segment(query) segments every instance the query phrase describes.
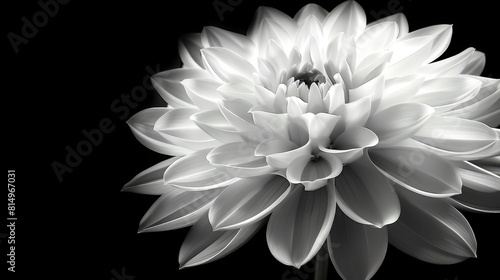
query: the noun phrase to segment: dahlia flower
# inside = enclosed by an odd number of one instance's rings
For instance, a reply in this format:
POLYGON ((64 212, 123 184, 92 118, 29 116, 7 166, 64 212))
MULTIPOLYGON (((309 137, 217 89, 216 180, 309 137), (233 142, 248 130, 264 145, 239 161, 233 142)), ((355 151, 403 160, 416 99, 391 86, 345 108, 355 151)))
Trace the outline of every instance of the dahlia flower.
POLYGON ((267 244, 272 255, 283 264, 300 267, 312 259, 325 243, 335 269, 343 279, 365 279, 373 276, 382 263, 389 243, 417 259, 438 264, 451 264, 476 256, 476 239, 468 222, 457 209, 485 212, 500 212, 500 130, 495 128, 500 124, 500 80, 480 76, 485 63, 485 55, 471 48, 445 59, 437 60, 448 47, 452 34, 452 25, 436 25, 409 32, 408 22, 403 14, 396 14, 368 24, 362 7, 354 1, 345 1, 330 12, 314 4, 305 5, 293 18, 273 8, 260 7, 246 35, 234 33, 215 27, 206 27, 199 33, 186 35, 179 40, 179 53, 184 66, 159 73, 152 77, 153 85, 169 106, 145 109, 127 121, 136 138, 149 149, 172 157, 142 172, 125 185, 124 191, 160 196, 140 222, 140 232, 165 231, 193 225, 180 249, 179 260, 181 267, 200 265, 223 257, 240 247, 266 222, 267 244))

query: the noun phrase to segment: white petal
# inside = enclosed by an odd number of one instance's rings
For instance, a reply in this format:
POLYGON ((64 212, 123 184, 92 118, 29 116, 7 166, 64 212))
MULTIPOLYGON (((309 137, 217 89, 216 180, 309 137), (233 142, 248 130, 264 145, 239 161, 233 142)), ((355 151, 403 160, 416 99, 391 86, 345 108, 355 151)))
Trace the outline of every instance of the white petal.
POLYGON ((185 88, 187 94, 192 101, 194 105, 203 110, 213 110, 218 108, 217 103, 222 100, 222 96, 218 93, 217 89, 221 84, 213 79, 184 79, 181 83, 185 88))
MULTIPOLYGON (((266 62, 268 62, 271 67, 266 67, 268 68, 272 68, 274 71, 273 75, 278 75, 282 69, 286 69, 289 67, 289 63, 287 55, 285 53, 281 47, 273 40, 269 40, 266 50, 266 62)), ((262 73, 260 74, 266 74, 264 73, 260 72, 262 73)))
POLYGON ((258 177, 245 179, 241 179, 230 185, 219 195, 210 208, 209 213, 209 220, 215 230, 223 230, 239 228, 251 224, 264 218, 287 196, 290 191, 290 184, 287 180, 280 176, 274 175, 267 175, 258 177))
POLYGON ((461 72, 462 74, 479 75, 483 72, 485 66, 486 60, 485 54, 484 53, 479 51, 475 51, 469 58, 467 61, 467 65, 465 67, 461 72))
POLYGON ((288 30, 273 19, 265 18, 260 22, 258 27, 257 32, 253 33, 252 39, 258 47, 259 53, 262 57, 265 54, 268 43, 270 40, 274 40, 287 54, 292 49, 294 41, 296 26, 293 31, 288 30))
POLYGON ((392 45, 393 55, 391 60, 387 68, 384 73, 387 77, 398 77, 414 73, 419 69, 429 55, 432 48, 434 37, 430 36, 412 38, 408 39, 404 39, 406 35, 403 40, 399 40, 392 45))
MULTIPOLYGON (((313 40, 318 44, 316 45, 323 46, 323 31, 320 20, 314 16, 310 15, 304 19, 303 25, 300 25, 295 38, 295 44, 302 55, 307 57, 310 53, 306 50, 310 45, 313 40)), ((313 51, 311 48, 310 52, 312 53, 313 51)))
POLYGON ((468 187, 464 185, 462 188, 462 192, 460 195, 454 196, 450 199, 450 203, 459 209, 468 211, 472 212, 489 213, 500 213, 500 191, 490 192, 482 192, 468 187))
POLYGON ((185 68, 202 68, 203 64, 200 51, 203 47, 201 40, 201 36, 200 33, 190 33, 180 37, 178 44, 179 54, 185 68))
POLYGON ((353 75, 353 87, 358 87, 369 82, 382 74, 386 67, 386 66, 391 59, 393 54, 392 51, 384 51, 377 53, 371 53, 364 58, 359 64, 356 70, 353 75))
POLYGON ((367 25, 367 28, 380 23, 389 21, 390 22, 395 22, 397 23, 399 32, 398 33, 398 38, 408 34, 409 30, 409 27, 408 22, 406 16, 402 13, 397 13, 380 19, 376 21, 372 22, 367 25))
POLYGON ((469 224, 462 214, 446 202, 438 199, 424 197, 417 194, 406 191, 400 191, 399 194, 402 208, 400 217, 396 223, 388 226, 389 236, 389 242, 393 245, 407 254, 424 261, 436 264, 451 264, 459 262, 471 257, 475 257, 477 245, 474 234, 469 224))
POLYGON ((324 38, 331 38, 330 42, 328 42, 326 52, 326 58, 328 58, 329 62, 333 63, 331 66, 333 67, 331 73, 328 73, 331 79, 338 71, 338 68, 341 62, 345 61, 352 67, 356 67, 356 49, 355 40, 352 38, 346 39, 345 33, 340 33, 336 35, 324 38))
POLYGON ((255 146, 251 144, 243 142, 235 142, 222 145, 212 150, 207 156, 207 160, 214 166, 220 170, 233 176, 243 178, 264 175, 272 173, 275 169, 267 164, 265 156, 255 156, 255 146))
POLYGON ((319 154, 319 159, 313 161, 311 155, 305 155, 298 157, 291 162, 286 172, 286 177, 291 183, 298 184, 302 184, 305 186, 305 190, 309 191, 316 190, 326 185, 328 179, 338 176, 342 171, 343 166, 341 161, 334 154, 321 153, 319 154))
POLYGON ((219 104, 219 109, 224 116, 227 120, 237 131, 244 132, 255 132, 256 128, 254 125, 252 116, 249 112, 253 105, 246 101, 239 99, 235 100, 226 100, 219 104))
POLYGON ((323 152, 332 154, 339 158, 344 165, 355 161, 359 159, 363 154, 363 150, 368 147, 372 147, 378 144, 378 138, 376 134, 370 130, 364 127, 354 127, 356 128, 351 128, 345 131, 336 138, 333 144, 328 147, 324 147, 320 146, 320 150, 323 152))
POLYGON ((157 164, 145 170, 138 174, 132 179, 127 183, 126 183, 122 189, 122 191, 127 192, 132 192, 141 194, 156 195, 161 195, 165 193, 170 187, 165 185, 163 179, 163 175, 167 167, 180 158, 178 157, 172 157, 157 164))
POLYGON ((344 279, 369 279, 374 276, 384 260, 386 254, 388 243, 388 234, 386 228, 377 228, 357 223, 345 216, 341 211, 337 211, 335 218, 334 224, 327 240, 330 258, 338 274, 344 279))
MULTIPOLYGON (((495 157, 491 157, 483 158, 479 160, 472 161, 471 163, 498 176, 500 176, 500 156, 493 156, 495 157)), ((498 130, 496 132, 500 134, 498 130)))
POLYGON ((217 88, 217 90, 224 99, 229 100, 242 99, 251 103, 255 103, 256 99, 253 87, 245 83, 237 82, 230 82, 224 84, 217 88))
POLYGON ((434 116, 428 120, 426 124, 413 136, 413 139, 435 148, 451 152, 464 153, 473 153, 484 149, 499 140, 498 136, 494 130, 483 123, 459 118, 449 117, 440 117, 434 116))
POLYGON ((342 174, 335 178, 335 185, 337 193, 337 198, 340 209, 350 218, 359 223, 375 226, 379 228, 392 223, 398 219, 400 212, 400 207, 398 197, 388 179, 377 170, 367 157, 343 167, 342 174))
POLYGON ((261 225, 261 223, 255 223, 239 229, 224 231, 213 231, 208 218, 204 216, 193 226, 187 235, 180 249, 179 258, 179 263, 181 268, 199 265, 217 260, 227 255, 236 250, 244 244, 257 232, 261 225))
POLYGON ((295 14, 294 19, 297 23, 299 26, 303 24, 307 17, 311 16, 311 15, 321 22, 323 21, 325 17, 328 13, 325 9, 318 5, 313 3, 309 3, 311 4, 308 4, 303 7, 295 14))
POLYGON ((329 145, 330 141, 329 137, 334 129, 341 118, 338 116, 322 113, 316 114, 308 113, 301 116, 305 124, 308 131, 309 138, 309 142, 312 147, 312 149, 316 149, 320 146, 324 146, 329 145))
POLYGON ((286 139, 290 138, 289 137, 288 130, 288 114, 277 114, 269 113, 261 111, 252 112, 254 122, 256 126, 265 130, 268 134, 286 139))
POLYGON ((418 75, 407 75, 409 76, 400 77, 386 80, 385 85, 384 94, 381 101, 377 111, 380 111, 389 107, 399 104, 408 102, 417 92, 420 88, 425 78, 418 75))
POLYGON ((349 102, 353 102, 360 99, 364 97, 369 97, 371 101, 371 106, 370 112, 373 114, 379 106, 381 100, 384 93, 385 81, 384 76, 380 75, 380 76, 374 78, 360 86, 356 88, 349 90, 349 102))
POLYGON ((212 110, 210 111, 205 111, 194 114, 189 118, 199 127, 209 135, 216 139, 222 143, 238 142, 243 140, 239 133, 234 128, 225 118, 223 114, 218 110, 212 110))
POLYGON ((274 98, 275 94, 265 87, 258 85, 254 85, 255 89, 255 99, 256 97, 258 103, 262 105, 266 105, 269 106, 274 103, 274 98))
POLYGON ((154 129, 156 131, 167 140, 177 145, 193 150, 199 150, 216 146, 222 143, 214 139, 197 126, 190 118, 190 116, 200 111, 198 109, 188 108, 181 108, 177 109, 174 109, 166 113, 155 122, 154 129))
POLYGON ((336 203, 335 202, 335 193, 332 185, 313 191, 306 191, 298 184, 283 202, 274 210, 268 223, 266 236, 268 245, 271 252, 275 258, 284 264, 288 265, 292 265, 298 268, 313 258, 325 242, 332 225, 335 214, 336 203))
POLYGON ((209 70, 212 76, 224 82, 233 82, 238 81, 251 84, 253 74, 256 70, 252 64, 241 56, 234 52, 228 49, 219 47, 212 47, 208 48, 201 49, 204 64, 206 69, 209 70))
POLYGON ((339 33, 343 32, 347 37, 359 35, 366 27, 366 16, 364 11, 362 7, 355 1, 345 1, 339 5, 334 8, 326 17, 323 23, 323 28, 326 36, 331 37, 335 36, 339 33))
POLYGON ((200 78, 210 78, 208 72, 203 69, 189 68, 178 68, 158 73, 152 76, 151 80, 152 80, 153 85, 162 98, 173 108, 194 107, 191 101, 186 93, 184 87, 180 83, 183 79, 200 78))
POLYGON ((412 191, 425 196, 434 197, 448 197, 454 195, 459 194, 462 182, 455 167, 449 162, 423 149, 415 149, 409 148, 396 147, 390 148, 373 149, 369 151, 370 158, 377 168, 387 177, 393 181, 412 191))
POLYGON ((481 87, 481 82, 475 79, 464 77, 439 77, 424 81, 420 89, 417 93, 411 100, 413 102, 417 102, 427 104, 431 106, 439 113, 445 112, 477 95, 481 87))
POLYGON ((175 186, 182 189, 194 191, 207 190, 226 186, 237 180, 231 176, 218 170, 210 164, 206 158, 208 153, 210 152, 210 148, 204 150, 198 151, 188 155, 178 160, 167 168, 163 176, 165 184, 175 186))
POLYGON ((298 146, 294 143, 288 140, 284 139, 280 137, 272 137, 263 141, 258 145, 257 146, 255 150, 255 155, 260 156, 266 156, 278 153, 281 153, 293 150, 298 148, 298 146))
POLYGON ((356 44, 359 48, 364 49, 368 49, 372 53, 384 51, 392 44, 397 37, 399 33, 399 29, 397 23, 393 21, 386 21, 373 25, 371 25, 365 29, 361 35, 356 39, 356 44))
POLYGON ((418 72, 430 77, 441 76, 454 76, 459 74, 463 71, 471 57, 475 52, 474 48, 468 48, 460 53, 451 57, 438 61, 425 65, 418 72))
POLYGON ((462 178, 463 186, 466 186, 476 191, 490 193, 500 191, 500 176, 495 174, 476 165, 472 163, 465 161, 457 161, 453 163, 458 169, 459 176, 462 178))
MULTIPOLYGON (((255 16, 251 25, 248 30, 247 35, 249 37, 257 44, 263 45, 267 45, 267 40, 264 42, 260 42, 261 34, 259 34, 262 29, 260 29, 265 19, 271 20, 276 24, 290 36, 290 34, 295 34, 297 27, 296 21, 286 14, 274 8, 270 7, 261 6, 256 10, 255 16)), ((263 52, 260 53, 263 54, 263 52)))
POLYGON ((338 107, 344 104, 345 104, 345 98, 343 89, 341 85, 339 84, 333 84, 335 85, 331 86, 326 95, 324 99, 324 103, 328 106, 328 113, 332 114, 338 107))
POLYGON ((377 113, 370 118, 366 125, 366 127, 376 133, 381 145, 385 145, 399 142, 400 141, 409 138, 422 128, 422 127, 434 112, 433 108, 424 104, 414 103, 404 103, 389 107, 377 113))
POLYGON ((353 102, 346 103, 346 104, 339 107, 340 114, 345 122, 346 127, 350 127, 363 126, 365 125, 370 116, 371 110, 371 97, 367 96, 353 102))
POLYGON ((203 28, 201 35, 201 39, 205 47, 222 47, 230 50, 234 52, 244 58, 250 61, 257 55, 257 51, 256 47, 254 43, 251 39, 244 35, 225 30, 217 27, 212 26, 208 26, 203 28))
MULTIPOLYGON (((448 112, 443 113, 443 115, 459 117, 469 119, 478 119, 493 113, 498 110, 499 106, 500 92, 500 79, 493 79, 476 76, 471 76, 467 75, 466 77, 478 80, 482 83, 481 89, 480 89, 478 94, 473 98, 464 102, 462 102, 448 112)), ((500 117, 495 120, 492 120, 492 123, 485 123, 493 127, 500 125, 500 117)))
POLYGON ((406 40, 411 38, 415 38, 427 36, 434 36, 432 47, 427 57, 424 62, 424 65, 434 60, 443 54, 448 47, 450 43, 452 35, 452 25, 444 25, 438 25, 430 26, 416 30, 404 36, 401 40, 406 40))
POLYGON ((160 117, 171 110, 166 108, 149 108, 138 113, 131 117, 127 122, 134 135, 141 144, 156 152, 168 155, 179 156, 191 153, 193 151, 173 144, 167 140, 154 130, 154 124, 160 117))
POLYGON ((198 192, 182 190, 168 185, 166 192, 159 198, 155 202, 150 208, 141 220, 139 228, 139 232, 151 232, 173 230, 191 225, 197 221, 201 216, 207 212, 213 200, 221 193, 222 189, 218 189, 198 192))
MULTIPOLYGON (((288 167, 295 159, 301 156, 307 155, 311 156, 311 152, 312 150, 310 145, 305 145, 300 147, 292 150, 287 150, 287 151, 270 154, 266 156, 266 160, 269 165, 275 168, 280 169, 284 169, 288 167)), ((288 149, 292 145, 287 145, 289 146, 283 147, 288 149)))

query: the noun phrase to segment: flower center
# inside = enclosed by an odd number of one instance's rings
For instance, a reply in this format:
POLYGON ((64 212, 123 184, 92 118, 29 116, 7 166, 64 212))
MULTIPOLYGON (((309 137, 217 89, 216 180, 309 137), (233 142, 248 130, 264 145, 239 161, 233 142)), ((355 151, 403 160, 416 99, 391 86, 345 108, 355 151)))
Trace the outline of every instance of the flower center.
POLYGON ((318 162, 321 158, 321 157, 316 155, 312 155, 311 157, 311 161, 314 162, 318 162))
POLYGON ((316 69, 313 69, 307 72, 299 73, 295 75, 294 80, 299 82, 299 85, 303 83, 309 88, 314 83, 319 86, 319 85, 324 83, 326 82, 326 78, 325 77, 321 72, 316 69))

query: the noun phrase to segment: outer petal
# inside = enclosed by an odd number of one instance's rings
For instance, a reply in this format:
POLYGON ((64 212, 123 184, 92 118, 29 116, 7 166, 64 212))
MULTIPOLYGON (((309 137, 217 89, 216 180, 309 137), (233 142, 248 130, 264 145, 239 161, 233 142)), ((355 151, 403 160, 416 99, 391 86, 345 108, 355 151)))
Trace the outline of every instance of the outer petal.
POLYGON ((201 36, 200 33, 191 33, 183 36, 179 39, 178 46, 180 57, 184 65, 183 66, 187 68, 203 68, 203 64, 200 51, 203 47, 201 40, 201 36))
POLYGON ((236 180, 234 177, 222 172, 218 170, 209 163, 206 158, 211 149, 206 149, 204 150, 198 151, 188 155, 178 160, 167 168, 163 176, 165 184, 172 185, 183 189, 195 191, 205 190, 227 186, 236 180))
POLYGON ((402 13, 397 13, 380 19, 376 21, 372 22, 367 25, 367 28, 372 27, 370 26, 376 25, 380 23, 389 21, 390 22, 392 21, 397 23, 399 32, 398 33, 398 38, 408 34, 409 30, 409 27, 408 22, 406 16, 402 13))
POLYGON ((412 32, 401 39, 406 40, 412 38, 416 38, 426 36, 434 36, 432 47, 429 53, 424 62, 426 64, 434 60, 440 56, 448 47, 450 43, 452 35, 452 25, 436 25, 423 28, 412 32))
POLYGON ((339 158, 344 165, 353 162, 357 160, 363 155, 363 151, 365 148, 372 147, 378 144, 378 138, 376 134, 370 130, 364 127, 355 127, 345 131, 336 138, 334 143, 328 147, 324 147, 320 146, 320 150, 325 153, 332 154, 339 158))
POLYGON ((421 66, 429 55, 432 49, 434 37, 432 36, 428 36, 411 38, 407 38, 408 35, 395 42, 392 46, 393 55, 384 74, 387 77, 399 77, 415 73, 421 66))
POLYGON ((200 78, 209 78, 210 76, 206 70, 194 68, 179 68, 156 73, 151 79, 154 87, 165 101, 173 108, 193 107, 192 102, 189 98, 180 82, 185 79, 200 78))
POLYGON ((366 125, 366 127, 376 133, 381 145, 385 145, 395 143, 413 136, 426 122, 435 111, 431 107, 423 104, 413 103, 403 103, 385 109, 377 113, 370 118, 366 125))
POLYGON ((366 158, 359 160, 344 167, 342 173, 334 179, 337 193, 338 205, 347 216, 359 223, 375 226, 380 228, 397 220, 400 212, 400 207, 398 198, 389 180, 376 169, 366 155, 366 158))
POLYGON ((201 109, 206 110, 213 110, 218 108, 217 103, 222 100, 222 96, 218 93, 217 89, 220 85, 220 83, 213 79, 184 79, 181 83, 185 88, 187 94, 192 101, 194 105, 201 109))
POLYGON ((191 116, 199 111, 198 109, 188 108, 177 108, 179 109, 174 109, 166 113, 155 122, 154 129, 156 131, 167 140, 182 147, 193 150, 199 150, 219 145, 221 143, 207 134, 194 123, 190 118, 191 116))
POLYGON ((269 174, 276 170, 267 164, 265 156, 257 156, 254 154, 255 150, 255 146, 251 144, 243 142, 235 142, 222 145, 212 150, 207 156, 209 162, 218 169, 233 176, 242 178, 247 177, 251 177, 269 174))
POLYGON ((213 110, 209 111, 205 111, 193 114, 190 118, 194 123, 209 135, 222 143, 238 142, 243 140, 238 132, 234 128, 226 119, 222 113, 218 110, 213 110))
POLYGON ((481 82, 475 79, 456 76, 458 77, 440 77, 428 80, 423 83, 422 86, 415 96, 410 101, 427 104, 431 106, 439 113, 445 112, 462 103, 475 97, 478 93, 481 87, 481 82))
MULTIPOLYGON (((462 188, 462 194, 455 196, 450 199, 450 203, 456 207, 460 209, 473 212, 492 213, 500 213, 500 191, 488 192, 482 192, 464 185, 462 188)), ((500 181, 496 183, 500 183, 500 181)))
POLYGON ((475 164, 466 161, 464 162, 455 162, 463 182, 462 193, 451 198, 450 201, 455 206, 460 209, 476 212, 500 213, 500 175, 494 173, 475 164))
POLYGON ((307 17, 311 16, 311 15, 321 22, 323 21, 325 17, 328 13, 325 9, 318 5, 313 3, 309 4, 308 4, 303 7, 295 14, 294 19, 297 23, 299 26, 303 24, 307 17))
POLYGON ((253 73, 256 71, 253 65, 241 56, 234 52, 228 49, 219 47, 209 47, 201 50, 204 64, 206 69, 211 73, 213 77, 224 82, 232 82, 239 81, 247 83, 252 83, 253 73))
POLYGON ((451 264, 463 261, 468 258, 476 256, 476 250, 477 246, 474 234, 469 224, 463 215, 448 203, 442 200, 424 197, 417 194, 399 189, 400 200, 402 208, 400 217, 396 223, 388 226, 389 236, 389 242, 397 248, 410 255, 423 261, 438 264, 451 264))
POLYGON ((369 279, 374 276, 384 260, 386 254, 388 243, 388 234, 386 228, 377 228, 357 223, 345 216, 341 211, 337 211, 334 224, 328 238, 328 249, 330 257, 335 268, 339 275, 344 279, 369 279))
POLYGON ((352 36, 356 36, 364 30, 366 26, 366 16, 364 11, 362 7, 355 1, 345 1, 339 5, 334 8, 326 17, 323 23, 323 28, 326 36, 332 38, 338 34, 342 32, 348 37, 352 36))
POLYGON ((478 75, 479 77, 483 71, 485 66, 486 60, 485 54, 484 53, 479 51, 475 51, 469 59, 468 58, 467 64, 463 70, 460 72, 463 74, 478 75))
MULTIPOLYGON (((294 35, 297 29, 297 25, 296 21, 286 14, 274 8, 262 6, 256 10, 255 16, 251 25, 248 30, 247 35, 249 37, 258 45, 267 45, 267 41, 272 38, 261 37, 262 25, 267 21, 272 20, 274 24, 280 27, 280 29, 285 31, 288 36, 294 35), (264 38, 266 40, 260 40, 264 38)), ((260 53, 263 54, 263 52, 260 53)))
POLYGON ((239 229, 224 231, 213 231, 209 221, 207 217, 202 217, 191 229, 187 235, 180 249, 179 258, 180 268, 189 267, 203 264, 217 260, 233 252, 244 244, 257 232, 261 225, 261 223, 255 223, 239 229))
POLYGON ((216 27, 210 26, 206 26, 203 30, 201 34, 201 39, 205 47, 222 47, 230 50, 234 52, 244 58, 250 61, 255 58, 257 54, 257 50, 255 45, 253 41, 249 38, 241 34, 229 31, 216 27))
POLYGON ((242 179, 228 186, 218 197, 210 208, 209 215, 210 222, 215 230, 223 230, 239 228, 250 224, 260 220, 265 217, 287 196, 290 191, 290 183, 282 177, 277 175, 265 175, 267 176, 254 177, 246 179, 242 179))
POLYGON ((171 110, 166 108, 149 108, 138 113, 131 117, 127 122, 134 135, 141 144, 156 152, 168 155, 179 156, 191 153, 192 150, 172 144, 172 143, 163 137, 156 131, 154 129, 155 122, 163 115, 171 110))
POLYGON ((396 147, 390 148, 373 149, 369 151, 369 155, 372 161, 375 165, 386 177, 408 189, 419 194, 432 197, 448 197, 460 193, 462 182, 458 174, 456 167, 449 162, 423 149, 415 149, 409 148, 396 147))
POLYGON ((398 37, 399 29, 397 23, 393 21, 386 21, 372 25, 368 26, 363 32, 356 40, 356 46, 362 49, 369 49, 369 52, 380 52, 386 50, 394 41, 398 37))
POLYGON ((407 103, 419 90, 425 78, 418 75, 409 75, 407 76, 401 77, 387 80, 385 83, 384 93, 379 106, 377 109, 379 111, 395 105, 403 103, 407 103))
POLYGON ((469 48, 458 54, 448 58, 425 65, 418 71, 428 77, 445 76, 454 76, 460 74, 466 67, 468 62, 471 57, 475 52, 474 48, 469 48))
POLYGON ((490 146, 499 140, 497 133, 493 129, 482 123, 465 119, 450 117, 437 117, 437 116, 430 119, 421 130, 418 131, 412 138, 427 145, 440 150, 459 153, 467 153, 471 154, 477 151, 480 151, 490 146))
POLYGON ((311 155, 307 155, 301 156, 293 160, 293 161, 287 169, 286 174, 287 179, 292 183, 304 185, 306 190, 309 191, 315 190, 326 185, 328 179, 338 176, 342 171, 342 162, 334 154, 320 153, 318 160, 313 160, 311 155))
POLYGON ((305 191, 300 185, 296 185, 285 201, 283 202, 274 210, 268 223, 266 236, 269 248, 274 257, 286 265, 292 265, 298 268, 313 258, 324 243, 330 231, 333 221, 336 207, 334 190, 332 185, 311 192, 305 191))
POLYGON ((258 27, 255 32, 250 35, 252 39, 258 47, 260 56, 264 56, 269 41, 274 40, 286 53, 290 52, 293 46, 294 38, 297 28, 294 21, 293 25, 290 24, 288 28, 283 26, 274 18, 264 18, 258 25, 258 27))
POLYGON ((462 180, 464 186, 468 186, 468 187, 481 192, 491 193, 496 191, 500 191, 500 176, 494 173, 480 167, 472 163, 466 161, 462 162, 454 162, 455 166, 457 166, 459 174, 462 180))
POLYGON ((122 191, 127 192, 132 192, 141 194, 156 195, 161 195, 165 193, 169 188, 169 187, 165 185, 163 179, 163 175, 166 169, 174 162, 180 158, 178 157, 172 157, 157 164, 145 170, 138 174, 127 183, 126 183, 122 189, 122 191))
POLYGON ((166 191, 150 208, 141 220, 139 228, 139 232, 151 232, 171 230, 189 226, 196 222, 203 214, 207 212, 212 202, 220 193, 223 189, 218 189, 199 192, 187 191, 168 186, 166 191))

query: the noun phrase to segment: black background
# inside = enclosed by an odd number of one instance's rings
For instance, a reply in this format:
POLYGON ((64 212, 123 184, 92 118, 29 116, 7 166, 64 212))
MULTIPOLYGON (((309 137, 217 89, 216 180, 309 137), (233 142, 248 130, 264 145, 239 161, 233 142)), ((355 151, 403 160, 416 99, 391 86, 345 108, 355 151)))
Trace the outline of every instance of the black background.
MULTIPOLYGON (((124 121, 144 108, 165 105, 154 90, 147 90, 147 98, 127 112, 114 113, 110 106, 124 94, 129 96, 134 87, 143 85, 143 79, 147 74, 146 67, 162 70, 180 66, 177 54, 177 40, 180 35, 190 32, 200 32, 203 26, 212 25, 238 32, 245 32, 257 7, 262 5, 273 6, 293 16, 307 1, 288 2, 243 0, 230 11, 225 11, 222 22, 213 6, 213 0, 203 1, 83 1, 74 0, 60 6, 58 12, 25 44, 21 44, 16 55, 6 35, 10 32, 21 34, 22 16, 32 20, 32 16, 41 9, 36 1, 8 1, 2 9, 4 58, 4 86, 2 90, 5 112, 3 138, 7 169, 15 169, 17 178, 16 275, 52 279, 119 279, 114 273, 130 275, 128 279, 178 279, 214 278, 221 279, 313 279, 312 264, 306 265, 299 271, 283 265, 272 257, 265 242, 265 230, 261 230, 252 240, 236 252, 216 262, 193 268, 178 270, 177 255, 187 229, 158 233, 136 234, 137 226, 142 216, 156 198, 120 192, 123 185, 139 172, 166 158, 142 146, 133 136, 124 121), (65 163, 66 146, 75 147, 84 137, 81 131, 98 128, 99 122, 106 118, 111 120, 114 130, 104 136, 101 143, 59 182, 51 166, 54 161, 65 163)), ((444 57, 455 54, 470 46, 487 53, 487 64, 483 76, 500 77, 500 60, 498 52, 498 10, 486 1, 474 1, 465 5, 457 1, 366 0, 360 1, 370 22, 382 11, 394 12, 401 9, 407 16, 412 30, 435 24, 447 23, 454 24, 453 40, 444 57)), ((478 259, 471 259, 456 265, 441 266, 422 263, 389 246, 386 259, 374 279, 493 279, 498 273, 500 243, 498 239, 498 216, 465 213, 475 232, 478 242, 478 259)), ((6 239, 1 239, 2 274, 6 269, 6 239)), ((329 11, 341 1, 317 2, 329 11)), ((330 264, 330 279, 340 279, 330 264)), ((7 279, 14 274, 5 272, 7 279)))

